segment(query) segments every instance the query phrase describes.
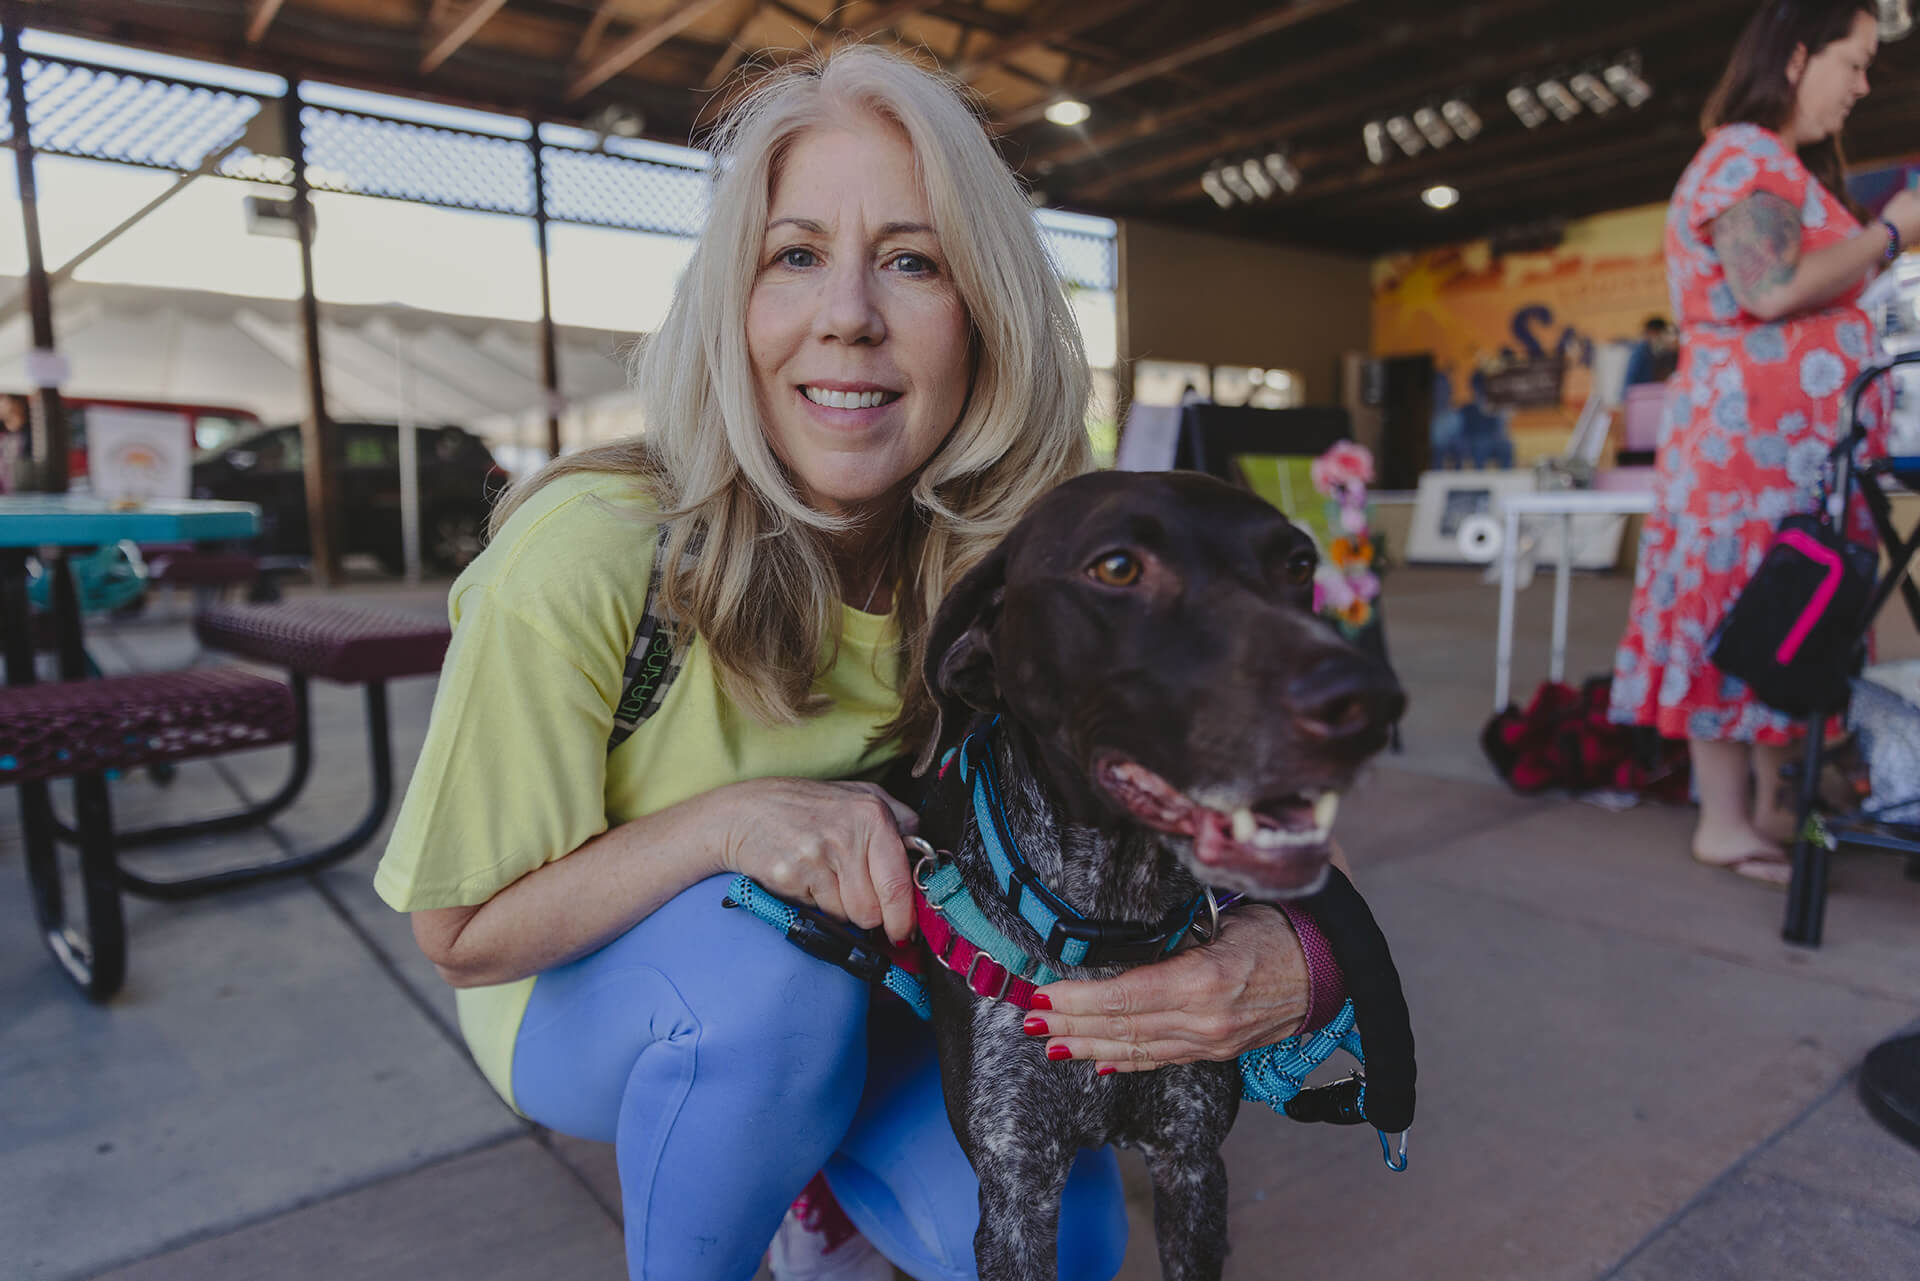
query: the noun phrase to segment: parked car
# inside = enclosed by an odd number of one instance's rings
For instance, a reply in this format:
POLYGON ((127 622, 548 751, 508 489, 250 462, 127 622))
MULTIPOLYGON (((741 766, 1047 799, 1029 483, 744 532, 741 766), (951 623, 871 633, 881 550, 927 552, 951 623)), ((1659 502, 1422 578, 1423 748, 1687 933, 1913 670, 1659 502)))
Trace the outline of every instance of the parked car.
MULTIPOLYGON (((509 481, 482 440, 457 426, 418 429, 421 551, 424 564, 437 572, 459 572, 483 546, 490 501, 509 481)), ((260 548, 263 555, 310 555, 303 436, 297 423, 245 436, 198 458, 191 467, 194 496, 257 503, 262 511, 260 548)), ((341 498, 341 554, 371 554, 392 573, 403 572, 398 428, 392 423, 337 422, 335 427, 335 474, 341 498)))

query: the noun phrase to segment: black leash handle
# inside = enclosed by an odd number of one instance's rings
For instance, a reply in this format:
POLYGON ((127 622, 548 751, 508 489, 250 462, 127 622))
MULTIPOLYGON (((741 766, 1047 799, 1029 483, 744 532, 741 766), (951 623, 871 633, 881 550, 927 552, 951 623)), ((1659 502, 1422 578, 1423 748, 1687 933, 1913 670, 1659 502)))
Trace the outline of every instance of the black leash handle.
POLYGON ((1386 940, 1365 901, 1338 867, 1330 868, 1327 883, 1318 893, 1299 902, 1312 913, 1340 965, 1348 997, 1353 1001, 1366 1059, 1364 1084, 1357 1078, 1303 1091, 1285 1107, 1290 1118, 1348 1124, 1362 1119, 1384 1133, 1400 1133, 1411 1127, 1415 1109, 1415 1048, 1407 1002, 1386 940))

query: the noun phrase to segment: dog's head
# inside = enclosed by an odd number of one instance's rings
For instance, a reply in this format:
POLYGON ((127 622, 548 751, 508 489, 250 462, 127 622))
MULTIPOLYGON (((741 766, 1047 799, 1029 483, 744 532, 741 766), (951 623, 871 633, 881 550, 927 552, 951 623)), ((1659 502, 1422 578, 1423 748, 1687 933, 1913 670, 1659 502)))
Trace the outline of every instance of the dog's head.
POLYGON ((993 553, 964 577, 939 608, 930 630, 925 675, 949 735, 975 710, 1000 713, 1020 726, 1039 758, 1032 763, 1074 819, 1103 826, 1130 824, 1153 829, 1205 885, 1274 898, 1312 893, 1326 877, 1328 832, 1340 795, 1366 760, 1383 746, 1405 700, 1391 673, 1312 614, 1315 544, 1271 505, 1244 491, 1199 474, 1104 472, 1070 480, 1040 500, 993 553))

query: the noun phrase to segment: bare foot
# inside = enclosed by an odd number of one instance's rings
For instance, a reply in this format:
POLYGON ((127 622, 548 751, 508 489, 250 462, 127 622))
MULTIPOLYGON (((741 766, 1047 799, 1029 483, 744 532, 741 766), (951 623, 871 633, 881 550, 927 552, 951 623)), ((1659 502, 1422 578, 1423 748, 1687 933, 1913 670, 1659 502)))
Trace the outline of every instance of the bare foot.
POLYGON ((1692 855, 1695 860, 1709 866, 1730 870, 1745 878, 1770 885, 1786 886, 1791 878, 1791 865, 1785 849, 1755 829, 1742 826, 1723 830, 1697 829, 1693 839, 1692 855))

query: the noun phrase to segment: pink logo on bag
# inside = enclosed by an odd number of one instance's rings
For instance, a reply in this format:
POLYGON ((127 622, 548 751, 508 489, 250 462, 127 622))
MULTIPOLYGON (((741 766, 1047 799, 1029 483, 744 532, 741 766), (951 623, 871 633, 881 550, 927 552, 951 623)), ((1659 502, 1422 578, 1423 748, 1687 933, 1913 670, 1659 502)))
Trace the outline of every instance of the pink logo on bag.
POLYGON ((1843 566, 1839 553, 1821 544, 1801 530, 1788 530, 1780 535, 1780 541, 1825 568, 1825 574, 1809 602, 1783 640, 1776 653, 1776 662, 1783 667, 1789 665, 1813 628, 1824 614, 1836 593, 1843 575, 1843 566))

